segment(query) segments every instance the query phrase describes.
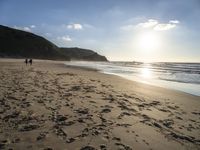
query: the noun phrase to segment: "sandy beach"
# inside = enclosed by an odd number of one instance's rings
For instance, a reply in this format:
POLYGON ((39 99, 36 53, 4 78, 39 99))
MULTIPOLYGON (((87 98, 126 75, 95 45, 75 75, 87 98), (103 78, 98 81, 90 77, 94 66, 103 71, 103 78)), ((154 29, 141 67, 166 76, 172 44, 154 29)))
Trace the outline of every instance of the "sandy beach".
POLYGON ((87 70, 79 68, 66 67, 62 62, 50 61, 34 61, 32 66, 23 64, 24 60, 8 59, 0 59, 0 66, 0 149, 20 150, 27 149, 56 150, 93 150, 97 149, 102 150, 116 149, 125 150, 200 150, 200 97, 172 90, 152 86, 127 80, 117 76, 103 74, 93 70, 87 70))

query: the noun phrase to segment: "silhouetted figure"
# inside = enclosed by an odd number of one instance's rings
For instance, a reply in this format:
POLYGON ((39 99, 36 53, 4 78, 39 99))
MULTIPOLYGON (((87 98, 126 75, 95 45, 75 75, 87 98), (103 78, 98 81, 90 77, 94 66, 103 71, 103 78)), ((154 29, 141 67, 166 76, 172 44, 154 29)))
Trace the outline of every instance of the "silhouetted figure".
POLYGON ((32 65, 32 59, 29 60, 30 65, 32 65))
POLYGON ((28 59, 26 58, 24 62, 25 62, 27 66, 28 63, 28 59))

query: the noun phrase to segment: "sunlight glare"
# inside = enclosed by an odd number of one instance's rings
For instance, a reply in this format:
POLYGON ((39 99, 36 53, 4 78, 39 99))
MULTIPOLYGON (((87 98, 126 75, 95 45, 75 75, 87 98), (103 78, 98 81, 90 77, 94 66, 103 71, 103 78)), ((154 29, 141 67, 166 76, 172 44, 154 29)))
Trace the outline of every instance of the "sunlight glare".
POLYGON ((141 72, 141 76, 145 78, 151 78, 152 75, 150 69, 148 68, 142 68, 141 72))
POLYGON ((160 45, 160 40, 158 36, 155 32, 144 32, 146 33, 141 33, 143 34, 139 35, 138 40, 138 45, 141 50, 152 50, 157 49, 160 45))

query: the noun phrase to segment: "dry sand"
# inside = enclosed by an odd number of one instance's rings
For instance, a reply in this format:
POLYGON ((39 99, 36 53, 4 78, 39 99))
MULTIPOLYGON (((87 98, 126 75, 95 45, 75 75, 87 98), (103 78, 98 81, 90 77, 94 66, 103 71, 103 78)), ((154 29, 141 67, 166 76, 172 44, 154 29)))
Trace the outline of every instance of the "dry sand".
POLYGON ((88 150, 99 149, 104 150, 108 149, 141 150, 171 150, 200 149, 200 97, 195 96, 188 94, 147 85, 123 79, 119 77, 100 73, 94 71, 75 68, 69 68, 65 66, 60 62, 46 61, 38 61, 33 63, 33 66, 27 66, 22 62, 25 60, 1 59, 0 62, 0 149, 12 149, 21 150, 25 149, 66 150, 88 150))

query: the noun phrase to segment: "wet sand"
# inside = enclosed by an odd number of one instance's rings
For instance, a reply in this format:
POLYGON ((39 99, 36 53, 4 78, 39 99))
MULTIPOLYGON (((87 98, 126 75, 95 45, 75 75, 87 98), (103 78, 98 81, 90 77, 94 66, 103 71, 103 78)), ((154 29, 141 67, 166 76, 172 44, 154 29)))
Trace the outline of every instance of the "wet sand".
POLYGON ((5 59, 0 59, 0 149, 14 149, 18 150, 27 149, 56 150, 70 150, 74 149, 81 150, 92 150, 97 149, 104 150, 109 149, 140 150, 164 150, 191 149, 195 150, 200 149, 200 97, 180 92, 143 84, 123 79, 116 76, 103 74, 92 70, 86 70, 79 68, 72 68, 67 67, 60 62, 50 61, 34 61, 32 66, 27 66, 22 62, 25 60, 5 59))

